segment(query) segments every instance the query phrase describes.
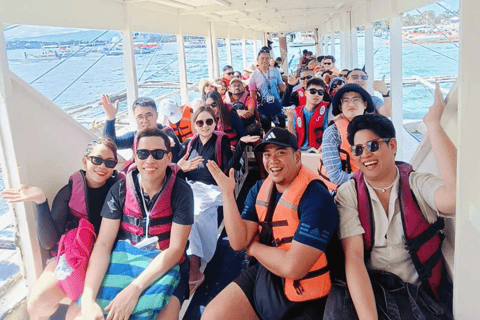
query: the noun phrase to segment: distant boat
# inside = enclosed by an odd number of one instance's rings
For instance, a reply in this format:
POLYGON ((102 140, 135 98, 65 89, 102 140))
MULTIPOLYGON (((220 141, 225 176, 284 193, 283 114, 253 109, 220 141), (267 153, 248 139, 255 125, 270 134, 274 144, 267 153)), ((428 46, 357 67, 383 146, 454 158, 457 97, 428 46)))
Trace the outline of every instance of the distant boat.
POLYGON ((312 35, 307 33, 303 33, 297 32, 293 40, 290 44, 291 47, 298 47, 309 46, 313 46, 315 45, 315 41, 312 35))

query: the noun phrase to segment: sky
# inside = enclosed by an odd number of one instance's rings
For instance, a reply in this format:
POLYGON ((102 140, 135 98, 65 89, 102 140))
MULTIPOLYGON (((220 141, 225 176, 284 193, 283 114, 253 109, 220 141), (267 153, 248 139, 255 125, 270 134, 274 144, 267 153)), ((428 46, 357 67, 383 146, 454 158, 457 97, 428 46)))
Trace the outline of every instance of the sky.
MULTIPOLYGON (((18 39, 22 39, 37 38, 42 36, 51 35, 70 34, 78 32, 88 31, 84 29, 70 28, 55 27, 33 26, 23 25, 18 27, 14 28, 4 31, 5 37, 7 41, 18 39)), ((459 7, 459 0, 446 0, 442 1, 437 1, 441 4, 447 8, 453 11, 458 11, 459 7)), ((437 14, 441 13, 445 10, 435 3, 419 8, 421 12, 432 10, 434 10, 437 14)), ((416 15, 419 13, 415 10, 408 12, 412 15, 416 15)))

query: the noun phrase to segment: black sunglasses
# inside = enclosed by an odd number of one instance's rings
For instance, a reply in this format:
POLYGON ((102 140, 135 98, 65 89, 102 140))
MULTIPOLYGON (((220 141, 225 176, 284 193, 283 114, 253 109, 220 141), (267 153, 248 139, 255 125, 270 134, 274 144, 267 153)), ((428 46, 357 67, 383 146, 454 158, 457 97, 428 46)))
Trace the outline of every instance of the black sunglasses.
POLYGON ((150 155, 151 154, 154 159, 157 160, 161 160, 167 152, 166 150, 160 149, 150 150, 144 149, 140 149, 136 151, 137 157, 141 160, 146 160, 150 155))
POLYGON ((269 54, 270 52, 270 50, 268 49, 261 49, 259 53, 262 54, 260 53, 265 53, 269 54))
POLYGON ((211 126, 214 122, 214 120, 210 118, 208 119, 204 122, 203 120, 198 120, 195 122, 196 126, 201 127, 203 127, 204 123, 208 126, 211 126))
POLYGON ((351 153, 355 156, 359 156, 363 154, 365 145, 370 152, 375 152, 379 150, 379 141, 384 141, 387 143, 392 139, 390 138, 380 138, 380 139, 368 141, 364 146, 360 144, 351 146, 351 153))
POLYGON ((313 89, 309 89, 310 94, 314 95, 312 94, 324 95, 325 91, 321 89, 315 89, 311 88, 313 89))
POLYGON ((324 62, 324 65, 331 65, 333 63, 329 62, 324 62))
POLYGON ((100 166, 103 162, 105 165, 105 167, 110 168, 115 168, 118 162, 117 160, 105 159, 103 159, 99 157, 93 156, 88 156, 89 160, 95 165, 100 166))
POLYGON ((301 77, 300 80, 304 80, 308 79, 308 80, 313 78, 313 76, 311 75, 307 75, 309 76, 301 77))
POLYGON ((331 87, 331 89, 334 89, 339 86, 344 84, 346 82, 342 81, 338 81, 338 82, 333 83, 331 87))
POLYGON ((227 72, 229 73, 224 73, 227 75, 234 75, 234 72, 227 72))

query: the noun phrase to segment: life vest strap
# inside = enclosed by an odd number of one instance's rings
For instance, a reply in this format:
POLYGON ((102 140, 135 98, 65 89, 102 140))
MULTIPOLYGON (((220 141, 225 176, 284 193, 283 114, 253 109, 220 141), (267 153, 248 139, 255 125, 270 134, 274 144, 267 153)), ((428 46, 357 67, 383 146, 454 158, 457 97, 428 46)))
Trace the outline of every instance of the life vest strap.
POLYGON ((146 226, 146 221, 147 220, 138 218, 131 216, 129 216, 124 214, 122 217, 122 221, 129 224, 139 227, 145 228, 146 226))
POLYGON ((286 220, 279 220, 281 221, 266 222, 264 221, 258 223, 263 227, 277 227, 288 226, 288 221, 286 220))
POLYGON ((443 218, 439 218, 436 222, 432 224, 422 233, 414 239, 410 240, 407 240, 406 245, 407 250, 411 253, 414 253, 418 251, 421 246, 427 242, 436 235, 439 234, 440 229, 441 230, 445 228, 445 223, 443 218))
POLYGON ((142 237, 138 235, 128 232, 124 230, 120 229, 119 232, 119 238, 124 239, 128 239, 135 243, 137 243, 141 241, 142 239, 142 237))
POLYGON ((293 281, 293 285, 297 294, 299 295, 303 294, 304 290, 304 289, 300 282, 302 280, 310 279, 316 277, 318 277, 327 273, 328 271, 329 273, 329 268, 327 264, 326 266, 320 269, 314 271, 308 272, 306 276, 301 279, 295 280, 293 281))
POLYGON ((293 240, 293 236, 291 237, 287 237, 280 239, 275 239, 274 241, 276 246, 278 247, 283 244, 287 243, 291 243, 293 240))
POLYGON ((160 218, 150 218, 150 227, 155 226, 167 224, 172 222, 173 220, 173 216, 174 215, 160 218))
MULTIPOLYGON (((432 274, 432 270, 438 263, 443 256, 441 249, 441 245, 436 252, 423 264, 422 265, 421 263, 419 268, 417 268, 417 273, 418 271, 420 281, 424 282, 428 281, 432 274)), ((414 261, 414 265, 416 259, 418 264, 419 263, 418 258, 414 259, 411 259, 414 261)))

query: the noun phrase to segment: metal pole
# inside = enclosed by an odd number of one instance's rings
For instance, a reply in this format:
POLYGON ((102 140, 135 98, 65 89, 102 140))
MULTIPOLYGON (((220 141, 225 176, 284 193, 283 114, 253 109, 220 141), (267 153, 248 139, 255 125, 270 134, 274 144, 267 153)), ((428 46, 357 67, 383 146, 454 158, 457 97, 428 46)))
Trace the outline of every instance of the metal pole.
POLYGON ((177 40, 178 60, 179 66, 179 75, 181 94, 181 101, 182 105, 187 104, 189 100, 188 93, 188 85, 186 67, 186 60, 184 44, 184 39, 182 25, 183 24, 179 23, 179 32, 176 36, 177 40))
POLYGON ((321 39, 319 39, 319 33, 318 28, 314 28, 313 33, 314 40, 315 44, 316 55, 317 57, 321 55, 322 55, 321 43, 321 39))
POLYGON ((390 58, 391 80, 392 113, 392 120, 397 132, 397 145, 398 143, 396 159, 402 162, 403 158, 403 114, 402 110, 403 94, 402 58, 402 15, 396 12, 393 12, 390 20, 390 58))
POLYGON ((212 79, 215 77, 214 71, 213 54, 213 44, 211 31, 210 22, 208 24, 208 34, 206 38, 207 56, 208 70, 209 78, 212 79))
POLYGON ((333 23, 331 20, 331 46, 330 55, 335 56, 335 42, 336 42, 334 29, 333 27, 333 23))
POLYGON ((232 58, 231 42, 230 33, 230 27, 228 27, 228 35, 226 39, 225 38, 226 45, 227 59, 227 63, 230 65, 234 64, 231 62, 233 61, 232 58))
POLYGON ((282 68, 284 71, 284 75, 288 76, 288 51, 286 37, 283 33, 282 36, 279 36, 279 44, 282 61, 282 68))
POLYGON ((350 64, 352 69, 354 68, 358 68, 358 59, 357 38, 357 28, 352 25, 352 12, 349 12, 349 26, 351 43, 350 54, 350 64))
POLYGON ((138 97, 138 87, 137 78, 135 57, 134 52, 134 47, 131 27, 130 27, 128 14, 125 12, 125 17, 127 24, 125 29, 122 34, 123 42, 123 52, 124 64, 126 80, 126 86, 127 102, 128 112, 130 123, 130 127, 133 131, 137 129, 134 113, 132 107, 135 101, 138 97))
MULTIPOLYGON (((370 79, 374 79, 374 56, 373 33, 373 25, 371 20, 370 22, 370 17, 371 3, 369 0, 366 4, 366 19, 367 23, 365 27, 365 69, 370 78, 370 79)), ((368 84, 368 91, 373 94, 373 81, 369 79, 368 84)))
POLYGON ((214 76, 216 79, 220 78, 219 64, 218 49, 218 44, 215 25, 213 22, 210 22, 212 40, 212 44, 213 52, 212 50, 213 56, 213 66, 214 76))
POLYGON ((253 57, 255 58, 257 56, 258 52, 257 40, 256 36, 256 32, 254 32, 253 44, 252 48, 253 52, 253 57))
MULTIPOLYGON (((13 119, 9 119, 9 105, 13 106, 13 96, 10 73, 8 64, 6 47, 3 30, 3 24, 0 22, 0 162, 3 172, 5 188, 11 188, 20 186, 21 181, 26 181, 26 176, 22 177, 21 164, 17 162, 17 158, 15 148, 14 137, 12 131, 11 123, 13 119)), ((20 238, 20 246, 22 262, 20 267, 22 272, 26 277, 27 285, 31 288, 42 271, 42 260, 41 251, 35 227, 36 224, 31 205, 29 212, 26 209, 26 204, 21 203, 8 206, 15 211, 15 217, 11 220, 15 221, 15 227, 19 234, 20 238)), ((24 112, 28 112, 28 106, 24 106, 27 108, 24 112)))

